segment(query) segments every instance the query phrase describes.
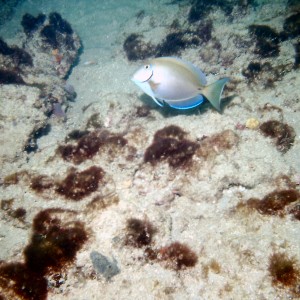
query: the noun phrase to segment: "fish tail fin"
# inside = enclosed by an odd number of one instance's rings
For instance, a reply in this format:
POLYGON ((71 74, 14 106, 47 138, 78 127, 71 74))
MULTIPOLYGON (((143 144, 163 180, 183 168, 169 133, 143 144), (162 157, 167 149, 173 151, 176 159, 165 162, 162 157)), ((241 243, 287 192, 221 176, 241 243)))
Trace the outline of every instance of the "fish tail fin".
POLYGON ((223 91, 223 89, 225 85, 230 79, 228 78, 223 78, 205 87, 201 92, 205 97, 212 105, 215 108, 219 111, 220 111, 221 95, 223 91))

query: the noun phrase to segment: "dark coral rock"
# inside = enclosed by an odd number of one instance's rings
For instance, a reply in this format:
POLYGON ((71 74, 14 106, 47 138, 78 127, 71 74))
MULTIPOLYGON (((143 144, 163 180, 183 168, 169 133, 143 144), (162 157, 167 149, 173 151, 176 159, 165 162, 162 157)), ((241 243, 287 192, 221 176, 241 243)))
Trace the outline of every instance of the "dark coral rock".
POLYGON ((31 56, 28 52, 23 49, 17 47, 13 48, 14 52, 13 51, 12 57, 14 61, 17 65, 32 66, 33 66, 33 61, 31 56))
POLYGON ((275 141, 276 146, 279 151, 283 153, 287 152, 292 146, 294 142, 296 135, 296 134, 293 128, 287 124, 280 122, 276 120, 270 120, 265 122, 260 125, 260 130, 265 136, 273 138, 275 141))
POLYGON ((286 65, 281 65, 273 66, 268 62, 260 63, 262 62, 250 62, 248 66, 244 69, 242 70, 242 74, 246 77, 249 84, 255 83, 261 85, 265 88, 274 88, 277 81, 280 81, 285 74, 291 70, 290 66, 286 65))
POLYGON ((101 118, 99 113, 95 113, 93 114, 92 114, 88 120, 86 125, 86 129, 98 129, 102 127, 103 127, 103 122, 101 118))
POLYGON ((33 66, 33 63, 32 58, 29 53, 22 49, 15 46, 11 47, 5 42, 0 38, 0 54, 4 55, 5 56, 9 56, 17 66, 22 65, 29 66, 33 66))
POLYGON ((257 62, 250 62, 247 67, 246 69, 242 70, 242 73, 247 79, 252 80, 262 71, 262 67, 261 63, 257 62))
POLYGON ((16 72, 9 70, 4 70, 0 69, 0 84, 18 84, 22 85, 26 84, 21 76, 16 72))
POLYGON ((175 168, 179 167, 183 167, 187 165, 191 160, 195 152, 198 147, 198 144, 188 140, 184 138, 185 132, 180 128, 176 126, 172 125, 158 131, 157 132, 154 137, 153 142, 147 149, 144 155, 144 161, 149 162, 154 165, 163 160, 167 160, 170 166, 175 168))
POLYGON ((81 131, 83 130, 74 130, 68 134, 65 140, 66 142, 70 140, 78 140, 89 133, 89 131, 85 130, 81 131))
POLYGON ((259 55, 262 57, 275 57, 279 55, 279 45, 270 41, 263 39, 258 39, 254 53, 259 55))
POLYGON ((188 21, 191 23, 193 23, 198 21, 202 19, 209 13, 209 8, 207 11, 206 7, 207 5, 203 2, 205 1, 195 1, 196 3, 190 9, 188 16, 188 21))
POLYGON ((22 26, 24 31, 28 36, 33 34, 44 22, 46 18, 46 15, 42 14, 40 14, 36 17, 35 17, 28 13, 26 13, 23 17, 21 23, 22 26))
POLYGON ((99 184, 104 176, 104 171, 99 167, 93 166, 81 172, 79 172, 74 169, 72 169, 63 181, 57 184, 56 192, 62 195, 68 199, 78 201, 94 192, 98 190, 99 184))
POLYGON ((208 1, 204 0, 195 0, 193 1, 192 2, 192 6, 190 9, 188 16, 188 21, 191 23, 198 22, 196 21, 202 20, 214 9, 220 8, 226 15, 230 15, 233 9, 234 5, 234 4, 229 1, 215 0, 208 1))
POLYGON ((49 124, 44 124, 43 126, 39 127, 33 131, 30 135, 28 140, 25 146, 24 147, 24 151, 26 151, 28 153, 36 152, 38 149, 37 140, 43 136, 47 135, 50 133, 51 129, 51 125, 49 124))
POLYGON ((288 258, 285 254, 281 253, 275 253, 270 257, 269 264, 269 271, 272 278, 272 283, 275 285, 281 285, 291 287, 291 286, 295 286, 297 284, 297 280, 300 274, 300 272, 297 268, 295 259, 288 258))
POLYGON ((209 28, 205 28, 205 24, 204 23, 202 28, 203 32, 201 34, 201 26, 198 28, 200 31, 193 31, 189 30, 172 32, 165 37, 161 43, 156 46, 155 56, 157 57, 164 56, 177 55, 187 47, 196 46, 203 42, 210 40, 209 33, 209 28))
POLYGON ((6 55, 10 55, 13 54, 13 49, 10 47, 9 47, 7 43, 0 38, 0 54, 6 55))
POLYGON ((299 36, 300 34, 300 12, 294 14, 289 17, 285 19, 283 27, 285 32, 288 36, 289 38, 293 38, 299 36))
POLYGON ((158 45, 157 44, 156 52, 156 56, 160 57, 161 56, 167 56, 174 55, 180 53, 181 50, 184 50, 189 43, 184 39, 184 33, 182 32, 174 32, 176 33, 171 33, 167 35, 163 41, 158 45))
POLYGON ((54 12, 49 15, 49 24, 54 27, 54 29, 62 33, 71 34, 73 33, 73 31, 70 25, 67 21, 63 19, 59 13, 55 12, 54 12))
POLYGON ((49 24, 44 27, 41 31, 40 33, 45 42, 54 49, 56 49, 62 46, 64 46, 69 49, 73 50, 74 48, 74 40, 72 35, 73 31, 69 23, 61 17, 58 13, 54 12, 49 15, 49 24))
POLYGON ((207 21, 202 23, 194 30, 190 29, 184 30, 180 30, 178 23, 175 21, 171 26, 172 32, 167 34, 165 38, 159 43, 155 46, 149 43, 145 43, 142 39, 142 36, 137 34, 132 34, 128 36, 124 43, 123 48, 129 60, 134 60, 145 59, 153 56, 157 57, 164 56, 176 55, 188 47, 197 46, 203 43, 208 42, 211 38, 212 31, 213 27, 211 21, 207 21))
POLYGON ((198 258, 195 252, 190 249, 187 245, 178 242, 174 242, 169 245, 164 247, 160 249, 159 250, 158 258, 163 262, 164 262, 166 268, 169 268, 177 271, 189 267, 193 267, 197 264, 198 258))
POLYGON ((151 112, 150 113, 150 108, 149 106, 141 105, 143 106, 138 106, 136 109, 136 116, 140 118, 147 117, 149 116, 151 112))
POLYGON ((146 220, 142 220, 134 218, 130 218, 132 219, 127 220, 127 224, 126 228, 127 232, 125 240, 125 244, 128 245, 139 248, 145 246, 150 245, 152 241, 153 237, 157 230, 156 229, 150 222, 146 220))
POLYGON ((58 48, 59 45, 58 42, 56 34, 56 31, 54 27, 50 25, 46 25, 41 31, 40 33, 43 38, 44 38, 45 42, 46 42, 54 49, 58 48))
POLYGON ((250 33, 255 35, 257 38, 261 38, 271 40, 278 44, 279 40, 279 35, 275 30, 270 27, 266 25, 250 25, 249 27, 249 31, 250 33))
POLYGON ((142 39, 142 35, 132 33, 125 40, 123 46, 123 48, 127 56, 128 60, 133 61, 138 60, 142 60, 150 57, 154 55, 155 51, 155 47, 149 43, 145 43, 142 39))
POLYGON ((203 43, 206 43, 210 41, 212 37, 213 25, 212 21, 210 20, 205 21, 207 22, 201 22, 197 28, 195 33, 196 33, 199 38, 200 38, 203 43))
POLYGON ((262 57, 274 57, 279 55, 279 49, 280 35, 274 30, 270 27, 266 25, 252 25, 250 26, 249 27, 249 31, 256 39, 256 44, 255 53, 261 56, 262 57))
POLYGON ((295 8, 300 6, 299 0, 288 0, 287 3, 287 7, 295 8))
POLYGON ((116 148, 122 148, 127 144, 127 140, 123 137, 118 135, 112 134, 105 130, 103 131, 97 131, 86 134, 81 137, 76 145, 66 144, 68 145, 62 145, 58 147, 58 151, 64 160, 68 161, 72 161, 77 164, 81 164, 84 160, 89 159, 96 155, 101 148, 108 147, 112 151, 116 148))
POLYGON ((299 68, 300 64, 300 42, 298 42, 298 43, 294 45, 295 49, 295 57, 294 68, 297 69, 299 68))
POLYGON ((255 208, 259 213, 266 215, 275 215, 282 216, 286 215, 284 210, 286 206, 298 200, 300 196, 299 192, 297 190, 291 189, 290 190, 286 190, 274 191, 265 196, 262 200, 256 199, 250 199, 247 201, 247 205, 251 208, 255 208))

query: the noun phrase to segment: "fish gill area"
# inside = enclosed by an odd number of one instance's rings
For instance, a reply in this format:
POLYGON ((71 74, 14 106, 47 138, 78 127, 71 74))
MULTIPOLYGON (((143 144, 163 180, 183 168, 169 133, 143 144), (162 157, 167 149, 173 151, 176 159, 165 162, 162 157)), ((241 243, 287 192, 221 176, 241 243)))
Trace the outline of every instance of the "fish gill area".
MULTIPOLYGON (((17 45, 12 45, 0 38, 0 134, 1 143, 0 202, 1 239, 0 264, 0 299, 83 299, 96 297, 109 300, 117 289, 119 299, 140 298, 142 293, 161 299, 189 299, 193 296, 205 299, 251 299, 259 294, 262 299, 287 298, 296 299, 300 297, 300 220, 299 109, 299 64, 300 8, 296 0, 279 3, 248 1, 194 1, 173 1, 163 6, 166 11, 174 6, 178 7, 176 15, 165 19, 151 14, 151 10, 137 10, 118 36, 111 59, 129 69, 135 63, 142 64, 144 59, 174 54, 201 66, 209 78, 227 76, 232 79, 225 89, 221 115, 212 109, 208 103, 186 112, 179 112, 167 107, 160 108, 131 86, 118 93, 124 85, 102 85, 100 91, 89 93, 91 97, 80 102, 100 77, 110 71, 109 64, 84 64, 79 60, 84 54, 84 43, 69 23, 57 12, 36 15, 24 14, 21 23, 23 31, 17 45), (152 35, 158 28, 162 30, 155 40, 152 35)), ((131 76, 123 71, 117 80, 131 76)))

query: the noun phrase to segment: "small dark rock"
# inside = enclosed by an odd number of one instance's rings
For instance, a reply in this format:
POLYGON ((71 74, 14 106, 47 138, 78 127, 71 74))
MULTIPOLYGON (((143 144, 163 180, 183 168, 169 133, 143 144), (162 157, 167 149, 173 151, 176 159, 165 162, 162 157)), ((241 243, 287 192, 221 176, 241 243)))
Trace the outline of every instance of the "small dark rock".
POLYGON ((108 281, 113 277, 121 272, 117 264, 117 262, 115 258, 112 259, 114 260, 109 260, 107 257, 96 251, 92 251, 90 255, 90 256, 93 266, 97 273, 102 274, 104 278, 108 281))

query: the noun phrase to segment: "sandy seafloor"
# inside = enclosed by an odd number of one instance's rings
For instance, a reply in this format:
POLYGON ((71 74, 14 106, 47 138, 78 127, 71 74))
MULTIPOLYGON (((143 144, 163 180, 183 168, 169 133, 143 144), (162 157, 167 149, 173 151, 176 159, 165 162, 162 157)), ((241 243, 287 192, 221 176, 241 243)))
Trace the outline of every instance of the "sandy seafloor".
MULTIPOLYGON (((300 223, 289 211, 293 208, 299 209, 299 199, 283 210, 283 216, 263 214, 254 209, 241 206, 251 198, 262 199, 273 191, 299 189, 300 175, 300 91, 299 67, 294 69, 296 37, 281 42, 279 56, 263 58, 254 53, 255 41, 249 36, 248 25, 265 24, 280 32, 284 21, 294 11, 286 7, 286 1, 261 1, 256 8, 248 7, 242 16, 236 12, 231 19, 220 9, 214 9, 208 14, 213 23, 213 40, 198 46, 188 47, 178 55, 200 67, 207 75, 209 83, 226 76, 232 79, 223 95, 233 98, 224 102, 221 115, 207 103, 189 113, 160 108, 130 81, 131 75, 142 62, 128 60, 123 49, 125 38, 132 33, 141 33, 146 41, 156 45, 166 36, 174 19, 178 19, 181 26, 186 26, 190 3, 182 1, 104 1, 63 1, 27 0, 17 5, 13 18, 0 27, 0 35, 10 45, 17 44, 22 33, 20 22, 23 14, 27 12, 32 14, 58 12, 68 21, 81 40, 84 48, 79 61, 66 81, 75 87, 77 98, 69 104, 65 122, 50 117, 51 131, 37 140, 38 151, 27 154, 17 140, 25 134, 22 130, 22 114, 14 104, 0 111, 1 116, 7 114, 10 118, 2 118, 1 144, 0 201, 13 200, 11 211, 21 207, 26 209, 26 216, 21 220, 14 218, 3 205, 0 211, 0 260, 6 263, 24 261, 23 249, 29 243, 32 233, 32 221, 39 211, 49 208, 71 209, 77 212, 75 219, 81 221, 88 231, 88 239, 77 253, 75 260, 61 271, 63 280, 56 287, 48 277, 48 299, 296 299, 300 299, 300 223), (170 125, 177 125, 187 133, 187 139, 200 143, 229 129, 232 143, 229 150, 219 144, 209 143, 206 156, 196 151, 187 167, 172 168, 165 160, 153 165, 144 162, 143 156, 156 131, 170 125), (72 201, 51 190, 38 193, 30 188, 30 180, 26 177, 13 184, 5 184, 5 177, 22 170, 34 175, 46 175, 56 181, 62 180, 73 166, 81 171, 93 166, 101 167, 105 173, 105 179, 94 192, 79 201, 72 201), (124 148, 111 151, 106 149, 77 165, 70 161, 64 161, 56 152, 58 145, 63 145, 67 135, 74 129, 85 130, 89 119, 97 112, 100 129, 123 135, 127 142, 124 148), (150 247, 157 249, 176 241, 187 245, 198 257, 196 265, 175 271, 163 261, 145 259, 144 247, 137 248, 126 244, 126 223, 131 217, 150 221, 157 230, 150 247), (291 126, 296 134, 293 145, 284 153, 277 149, 274 140, 264 136, 258 128, 245 128, 246 121, 252 117, 261 123, 275 119, 291 126), (270 260, 275 253, 292 260, 296 276, 291 286, 276 282, 270 271, 270 260), (105 271, 95 271, 90 256, 94 250, 115 262, 120 270, 109 279, 105 278, 105 271), (250 61, 270 62, 274 69, 251 84, 242 73, 250 61), (276 67, 282 65, 288 70, 271 87, 265 88, 266 77, 273 78, 276 67), (141 117, 135 112, 140 105, 150 106, 149 116, 141 117), (98 194, 107 207, 94 206, 91 210, 89 204, 98 194), (239 48, 233 41, 237 36, 248 45, 239 48), (212 46, 216 40, 223 46, 217 52, 212 46), (131 148, 135 149, 132 159, 127 158, 131 148), (142 10, 144 14, 139 18, 135 15, 142 10)), ((21 106, 30 121, 34 122, 36 109, 21 106)), ((0 292, 9 299, 16 299, 2 285, 0 292)), ((12 95, 18 94, 18 87, 9 84, 12 95)), ((1 107, 6 107, 7 93, 1 97, 1 107)))

